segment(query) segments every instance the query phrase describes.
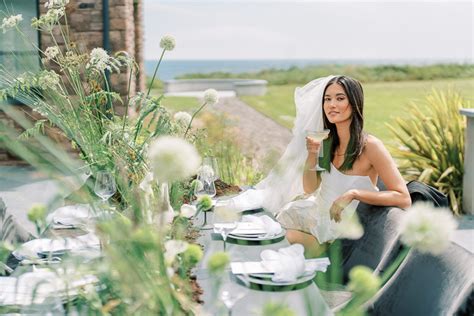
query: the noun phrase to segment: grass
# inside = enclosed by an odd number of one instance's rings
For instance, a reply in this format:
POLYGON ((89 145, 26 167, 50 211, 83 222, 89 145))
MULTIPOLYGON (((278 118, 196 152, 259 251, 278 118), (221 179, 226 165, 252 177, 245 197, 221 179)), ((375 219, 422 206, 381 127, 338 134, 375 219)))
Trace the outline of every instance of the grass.
MULTIPOLYGON (((428 81, 377 82, 363 84, 365 95, 365 107, 364 111, 365 121, 365 130, 370 133, 380 138, 385 143, 394 145, 395 139, 385 125, 385 123, 392 123, 395 117, 399 117, 403 118, 408 117, 408 111, 411 100, 418 104, 423 103, 423 99, 433 88, 446 90, 445 89, 452 88, 460 92, 463 97, 472 102, 474 101, 474 78, 472 79, 451 79, 428 81)), ((269 86, 266 96, 246 96, 240 97, 243 101, 287 128, 292 128, 295 112, 293 96, 296 85, 281 85, 277 86, 269 86)))
MULTIPOLYGON (((161 104, 162 105, 174 112, 181 111, 185 111, 191 114, 192 114, 193 110, 196 110, 200 105, 197 98, 191 97, 164 97, 161 104)), ((159 95, 157 91, 153 90, 152 91, 151 95, 157 96, 159 95)))

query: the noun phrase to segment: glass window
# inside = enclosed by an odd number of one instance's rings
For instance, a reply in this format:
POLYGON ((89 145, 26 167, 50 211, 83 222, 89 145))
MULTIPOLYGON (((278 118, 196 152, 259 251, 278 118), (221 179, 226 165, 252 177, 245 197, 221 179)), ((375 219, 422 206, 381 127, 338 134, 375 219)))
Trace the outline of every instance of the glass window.
POLYGON ((23 35, 21 35, 16 29, 11 29, 4 33, 0 30, 0 64, 6 68, 7 72, 16 76, 26 71, 37 72, 40 68, 40 62, 37 47, 39 47, 39 32, 31 27, 31 19, 38 16, 38 0, 0 0, 0 22, 6 17, 11 15, 22 14, 23 21, 20 22, 19 27, 23 35))

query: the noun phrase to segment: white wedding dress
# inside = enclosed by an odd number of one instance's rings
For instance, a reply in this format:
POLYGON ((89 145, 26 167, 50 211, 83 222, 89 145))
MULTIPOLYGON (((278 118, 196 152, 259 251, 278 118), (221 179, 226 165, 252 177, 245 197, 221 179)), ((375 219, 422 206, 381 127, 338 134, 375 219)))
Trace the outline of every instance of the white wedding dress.
MULTIPOLYGON (((321 186, 311 195, 308 198, 300 199, 287 203, 277 215, 277 219, 285 229, 293 229, 309 233, 316 237, 319 243, 322 243, 336 239, 339 235, 338 225, 341 225, 330 219, 330 209, 334 201, 340 196, 351 189, 357 189, 371 191, 378 191, 377 187, 374 187, 369 176, 346 175, 340 171, 332 164, 330 172, 321 172, 321 186)), ((343 217, 351 217, 360 201, 354 200, 343 210, 343 217)))

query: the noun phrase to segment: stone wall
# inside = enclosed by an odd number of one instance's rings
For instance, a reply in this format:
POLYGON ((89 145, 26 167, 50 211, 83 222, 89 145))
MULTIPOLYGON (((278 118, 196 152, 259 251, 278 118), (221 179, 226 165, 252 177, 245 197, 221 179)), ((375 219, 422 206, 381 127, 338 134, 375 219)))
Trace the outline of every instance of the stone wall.
MULTIPOLYGON (((135 58, 140 68, 138 78, 132 78, 130 90, 132 95, 136 92, 144 90, 145 80, 143 53, 143 0, 109 0, 109 33, 111 54, 121 51, 125 51, 131 56, 135 58)), ((68 23, 72 40, 76 42, 81 50, 85 51, 89 51, 96 47, 103 47, 103 0, 71 0, 67 7, 68 23)), ((119 91, 122 96, 126 98, 130 71, 125 71, 119 74, 111 74, 111 86, 114 91, 119 91)), ((54 44, 52 39, 48 34, 42 33, 40 41, 43 49, 54 44)), ((58 28, 55 33, 55 37, 61 46, 63 43, 58 28)), ((47 0, 40 0, 40 10, 41 14, 46 12, 44 4, 47 0)))
MULTIPOLYGON (((130 94, 133 95, 137 92, 145 89, 145 79, 143 49, 143 0, 109 0, 109 34, 111 54, 121 51, 126 51, 130 56, 134 57, 139 66, 139 76, 131 79, 130 94)), ((71 0, 66 8, 67 16, 67 22, 70 32, 69 36, 78 46, 81 51, 87 52, 96 47, 103 47, 103 32, 104 28, 103 17, 103 0, 71 0)), ((113 90, 119 92, 125 102, 128 90, 129 70, 120 73, 111 75, 111 86, 113 90)), ((69 141, 63 137, 57 129, 47 129, 47 135, 71 152, 69 141)), ((0 164, 15 164, 23 162, 0 146, 0 164)), ((40 45, 43 50, 55 43, 50 35, 41 32, 40 45)), ((21 128, 0 111, 0 120, 20 130, 21 128)), ((26 106, 17 106, 20 110, 24 111, 25 115, 33 120, 38 119, 26 106)), ((65 46, 59 29, 54 29, 55 38, 59 46, 65 46)), ((47 0, 39 0, 40 14, 44 14, 47 10, 44 5, 47 0)), ((118 114, 123 114, 124 108, 116 103, 114 111, 118 114)))

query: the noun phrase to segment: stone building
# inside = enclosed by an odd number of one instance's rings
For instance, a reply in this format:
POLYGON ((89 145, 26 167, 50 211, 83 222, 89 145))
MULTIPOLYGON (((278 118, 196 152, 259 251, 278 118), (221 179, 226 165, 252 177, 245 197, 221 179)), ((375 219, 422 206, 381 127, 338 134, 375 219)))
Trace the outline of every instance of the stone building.
MULTIPOLYGON (((143 0, 70 0, 66 8, 67 20, 70 32, 69 37, 79 45, 81 50, 88 51, 96 47, 102 47, 112 54, 119 51, 126 51, 129 55, 134 57, 140 69, 137 77, 133 78, 130 89, 132 95, 137 92, 143 90, 145 85, 145 78, 143 52, 143 0)), ((30 59, 30 64, 37 65, 39 71, 40 65, 38 52, 25 49, 14 32, 0 33, 0 62, 10 70, 19 74, 25 71, 22 67, 15 62, 11 54, 20 54, 30 59)), ((17 14, 22 14, 24 22, 30 21, 32 17, 37 17, 47 11, 45 4, 48 0, 1 0, 0 5, 0 11, 17 14)), ((37 32, 29 27, 24 30, 31 41, 43 50, 54 44, 52 38, 43 32, 37 32)), ((119 92, 124 98, 127 94, 127 88, 129 76, 128 72, 110 75, 110 83, 113 90, 119 92)), ((0 163, 11 163, 15 161, 15 157, 0 147, 0 163)), ((9 124, 13 124, 1 110, 0 113, 0 120, 9 124)), ((37 114, 30 111, 24 106, 17 105, 37 119, 37 114)), ((123 108, 115 106, 116 113, 123 114, 123 108)), ((57 141, 61 141, 61 137, 57 135, 52 135, 57 141)), ((56 36, 59 41, 57 45, 61 46, 61 36, 56 36)), ((0 15, 0 21, 4 18, 0 15)))

